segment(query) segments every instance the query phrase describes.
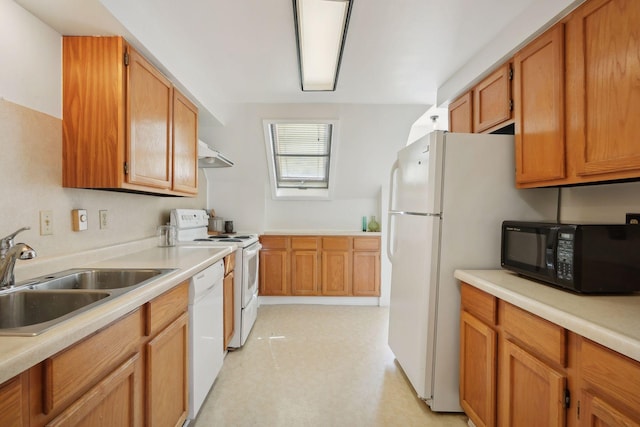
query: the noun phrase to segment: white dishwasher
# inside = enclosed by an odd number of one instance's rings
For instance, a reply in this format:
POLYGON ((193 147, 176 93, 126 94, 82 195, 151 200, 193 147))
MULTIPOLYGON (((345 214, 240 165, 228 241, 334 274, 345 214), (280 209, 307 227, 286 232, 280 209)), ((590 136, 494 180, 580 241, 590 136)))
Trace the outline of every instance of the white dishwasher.
POLYGON ((223 284, 224 270, 223 261, 221 260, 193 276, 189 289, 189 384, 189 420, 195 419, 222 366, 225 354, 223 335, 223 284))

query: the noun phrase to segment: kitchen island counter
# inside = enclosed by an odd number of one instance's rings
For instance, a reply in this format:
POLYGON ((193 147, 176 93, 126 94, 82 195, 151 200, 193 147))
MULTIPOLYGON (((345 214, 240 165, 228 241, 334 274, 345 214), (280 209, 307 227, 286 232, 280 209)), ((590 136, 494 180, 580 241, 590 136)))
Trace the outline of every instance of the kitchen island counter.
MULTIPOLYGON (((69 320, 62 322, 37 336, 19 337, 0 337, 0 384, 62 350, 88 336, 158 296, 189 279, 198 272, 220 260, 235 249, 234 244, 227 247, 151 247, 123 255, 107 257, 100 259, 85 253, 81 257, 86 262, 74 264, 73 268, 158 268, 175 270, 147 284, 141 286, 112 300, 77 315, 69 320), (87 264, 86 259, 92 260, 87 264)), ((72 257, 62 257, 58 260, 44 262, 51 273, 69 268, 68 259, 79 259, 77 254, 72 257)), ((107 252, 101 249, 100 253, 104 256, 107 252)))
POLYGON ((525 310, 635 360, 640 362, 640 294, 618 295, 583 295, 565 291, 524 278, 506 270, 456 270, 454 274, 456 278, 498 298, 525 310))

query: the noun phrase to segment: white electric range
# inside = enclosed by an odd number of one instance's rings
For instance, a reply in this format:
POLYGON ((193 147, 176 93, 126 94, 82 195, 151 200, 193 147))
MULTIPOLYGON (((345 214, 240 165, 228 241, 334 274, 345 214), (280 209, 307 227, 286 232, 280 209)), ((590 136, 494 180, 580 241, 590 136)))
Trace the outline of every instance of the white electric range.
POLYGON ((209 236, 208 231, 208 222, 209 216, 205 210, 189 209, 172 209, 169 222, 177 229, 177 244, 183 246, 202 246, 207 247, 236 245, 236 267, 234 271, 234 334, 229 343, 229 348, 239 348, 245 343, 257 317, 258 301, 258 285, 259 251, 261 247, 257 234, 250 233, 215 235, 209 236))

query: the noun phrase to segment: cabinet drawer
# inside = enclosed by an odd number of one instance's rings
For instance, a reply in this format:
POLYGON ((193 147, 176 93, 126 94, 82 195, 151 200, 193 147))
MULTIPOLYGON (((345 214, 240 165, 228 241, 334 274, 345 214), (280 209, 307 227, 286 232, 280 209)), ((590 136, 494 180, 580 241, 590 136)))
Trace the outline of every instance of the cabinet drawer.
POLYGON ((188 300, 188 288, 189 282, 185 280, 182 284, 150 301, 147 305, 147 319, 145 332, 147 336, 153 336, 169 324, 187 310, 188 300))
POLYGON ((346 237, 322 237, 322 249, 327 250, 333 250, 348 251, 350 248, 350 238, 346 237))
POLYGON ((583 381, 589 384, 589 388, 596 388, 602 391, 602 395, 608 396, 626 405, 630 408, 640 409, 640 363, 626 357, 616 352, 601 346, 582 337, 581 342, 580 362, 583 381))
POLYGON ((286 236, 266 236, 262 235, 264 236, 260 236, 260 241, 264 249, 287 249, 288 237, 286 236))
POLYGON ((68 349, 44 361, 44 405, 43 412, 48 413, 54 409, 67 403, 109 372, 113 371, 124 360, 137 352, 143 329, 143 322, 142 311, 138 309, 123 319, 105 328, 68 349))
POLYGON ((291 250, 318 250, 318 239, 315 237, 291 237, 291 250))
POLYGON ((224 257, 224 273, 225 277, 227 275, 235 269, 235 252, 232 253, 224 257))
POLYGON ((566 368, 566 330, 559 326, 526 311, 504 302, 500 300, 499 309, 499 321, 504 331, 529 350, 533 355, 538 355, 562 366, 566 368))
POLYGON ((376 237, 355 237, 353 240, 353 246, 354 250, 363 250, 378 251, 380 248, 380 239, 376 237))
POLYGON ((489 325, 496 325, 497 303, 497 298, 470 285, 463 282, 461 284, 461 304, 464 310, 472 314, 489 325))

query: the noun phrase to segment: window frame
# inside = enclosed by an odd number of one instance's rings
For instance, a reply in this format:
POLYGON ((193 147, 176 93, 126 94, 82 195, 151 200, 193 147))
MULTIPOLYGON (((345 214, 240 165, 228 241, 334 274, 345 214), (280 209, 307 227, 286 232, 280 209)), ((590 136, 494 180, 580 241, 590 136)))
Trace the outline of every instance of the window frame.
POLYGON ((264 119, 263 123, 264 137, 266 152, 270 185, 272 198, 275 200, 331 200, 336 181, 335 168, 339 135, 339 121, 334 119, 325 120, 311 119, 307 120, 303 119, 264 119), (328 188, 278 188, 277 183, 275 159, 272 142, 271 127, 272 124, 327 124, 332 126, 331 133, 328 168, 328 188))

